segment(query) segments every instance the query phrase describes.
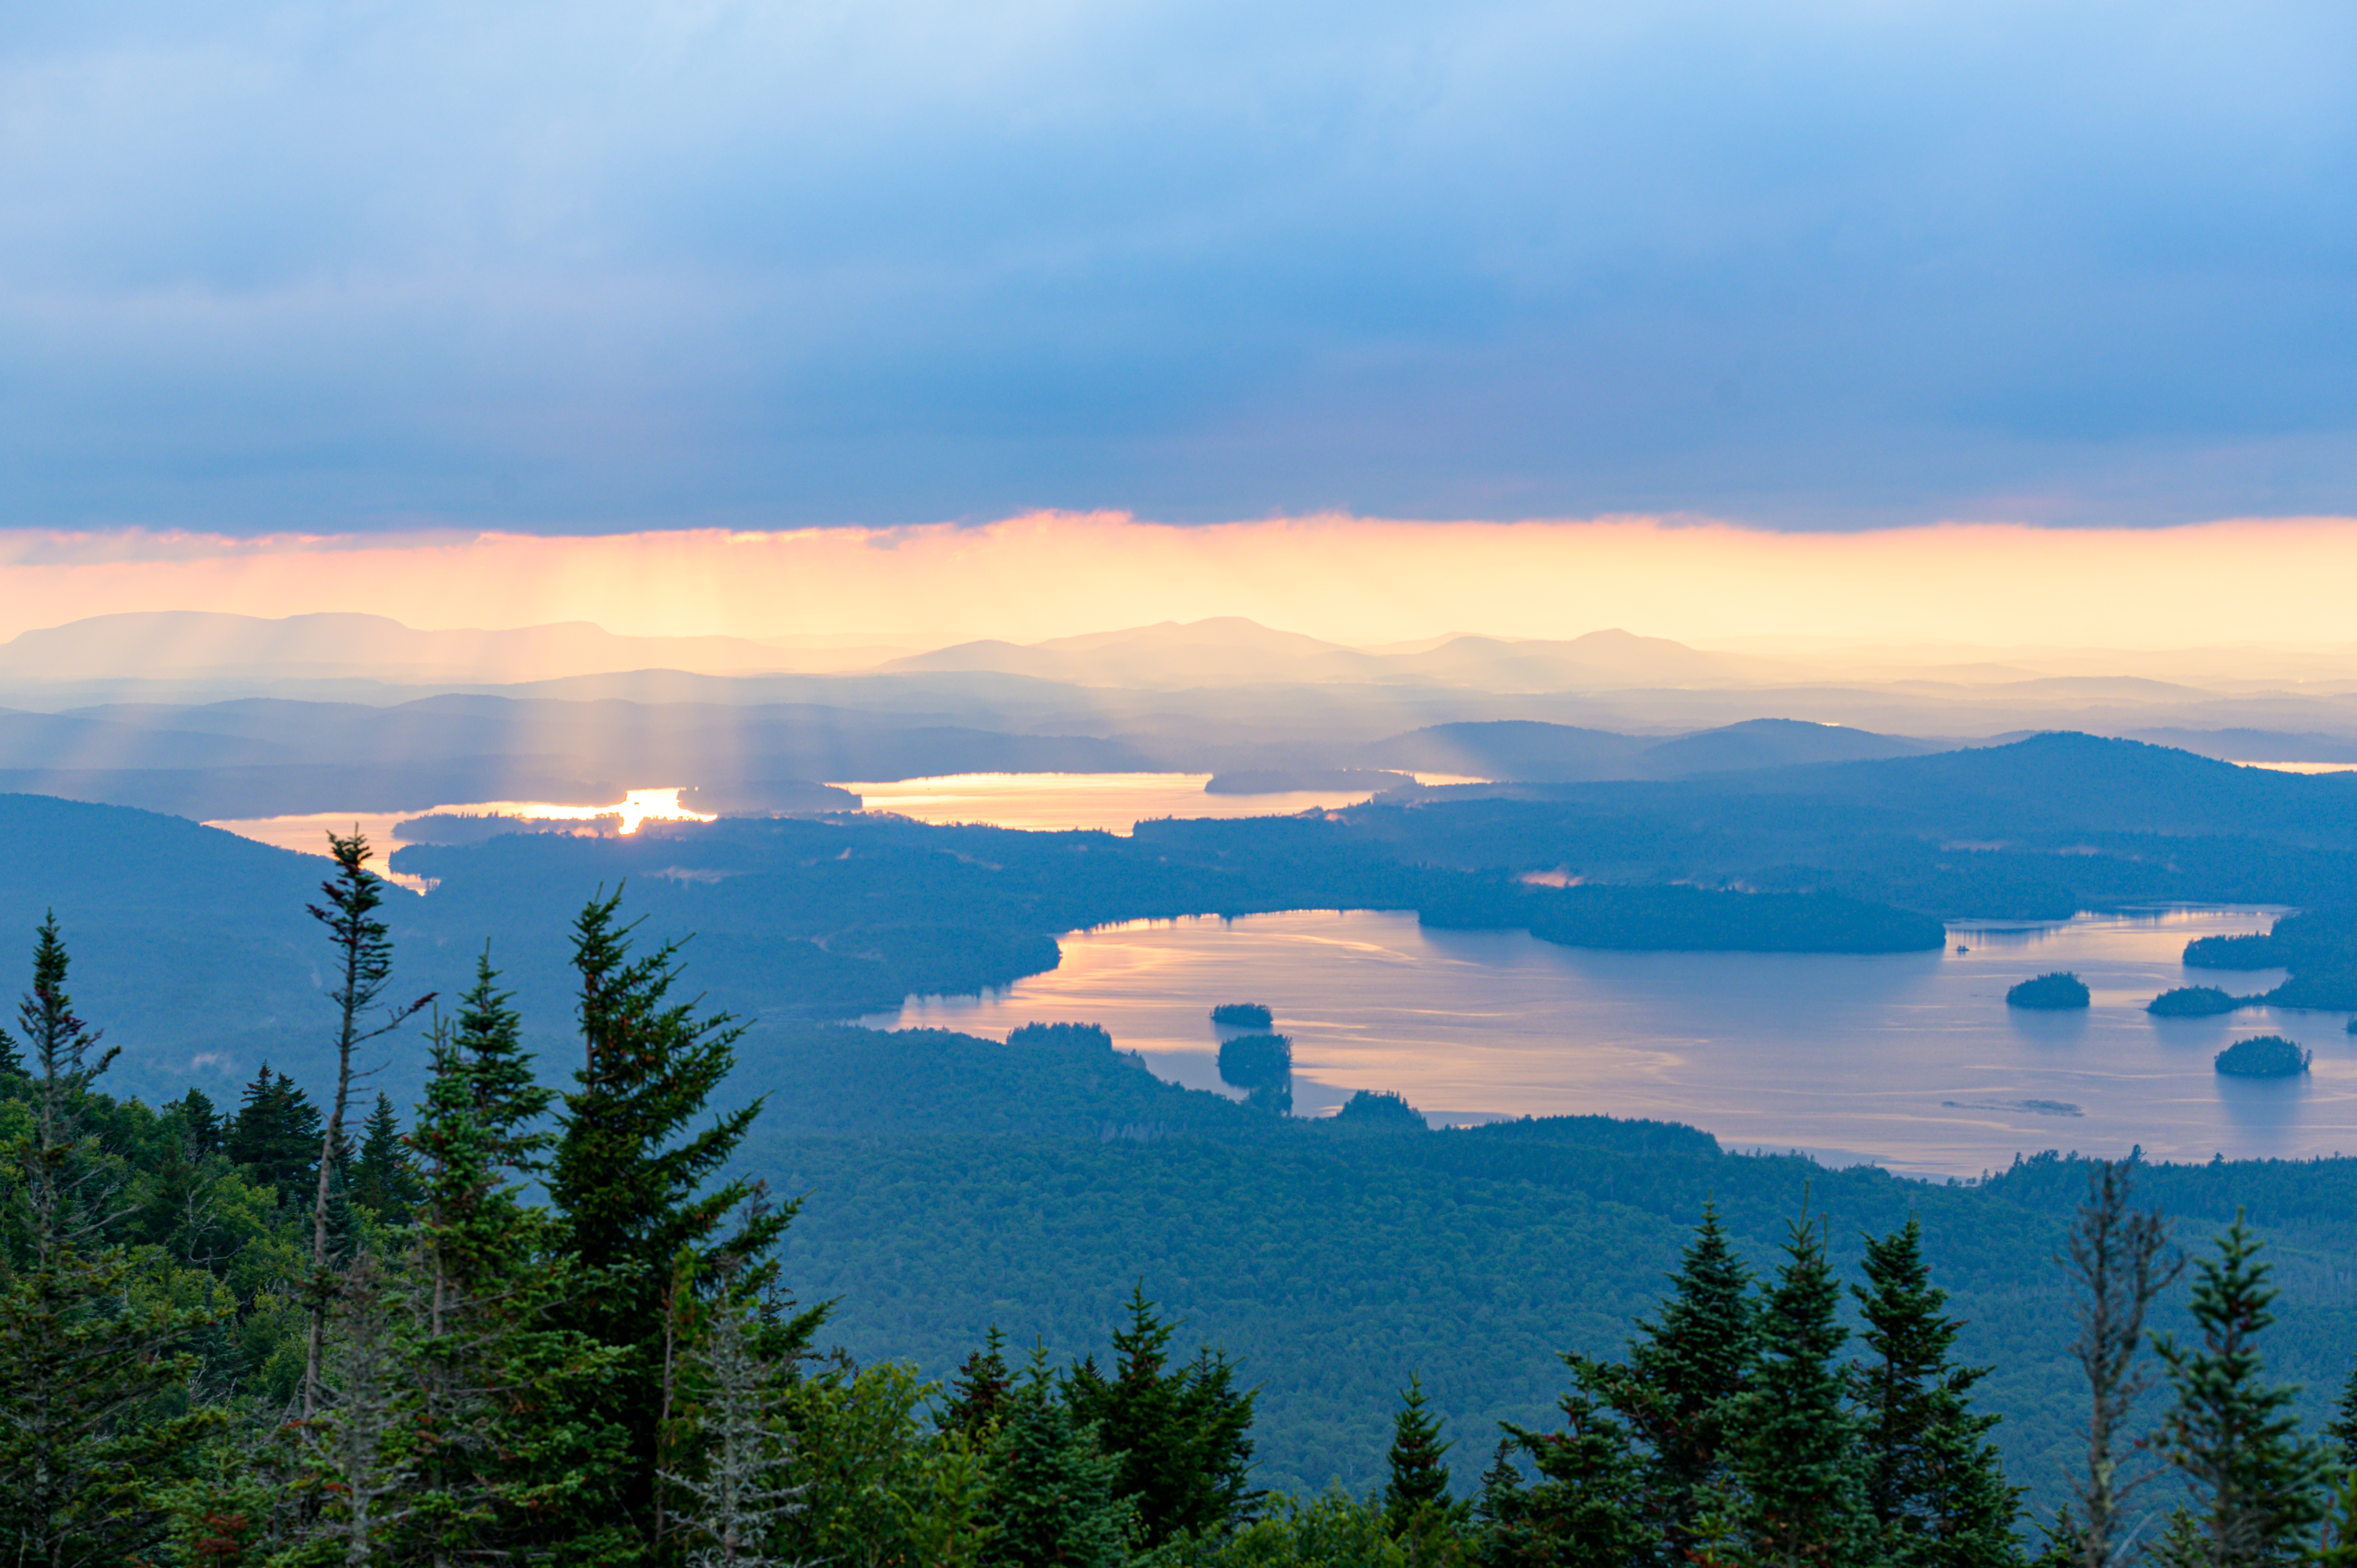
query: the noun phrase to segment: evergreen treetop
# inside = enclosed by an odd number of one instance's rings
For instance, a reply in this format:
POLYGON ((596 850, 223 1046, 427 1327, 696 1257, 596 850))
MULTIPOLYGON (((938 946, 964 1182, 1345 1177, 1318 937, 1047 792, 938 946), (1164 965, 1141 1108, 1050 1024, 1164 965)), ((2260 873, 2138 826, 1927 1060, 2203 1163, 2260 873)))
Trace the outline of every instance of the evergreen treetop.
POLYGON ((1186 1530, 1200 1535, 1224 1531, 1247 1513, 1258 1496, 1250 1488, 1252 1392, 1235 1388, 1233 1363, 1207 1348, 1185 1366, 1170 1367, 1168 1349, 1176 1330, 1144 1295, 1141 1283, 1132 1291, 1128 1323, 1111 1336, 1116 1361, 1110 1379, 1089 1359, 1077 1365, 1066 1378, 1066 1396, 1079 1423, 1097 1427, 1103 1449, 1116 1456, 1119 1494, 1133 1500, 1147 1543, 1161 1544, 1186 1530))
POLYGON ((2256 1337, 2274 1322, 2271 1268, 2255 1256, 2262 1248, 2240 1216, 2218 1240, 2216 1257, 2198 1260, 2190 1305, 2201 1343, 2184 1347, 2169 1336, 2156 1336, 2155 1348, 2166 1367, 2175 1394, 2159 1434, 2165 1453, 2190 1484, 2199 1510, 2184 1515, 2171 1535, 2171 1555, 2207 1564, 2266 1564, 2293 1561, 2325 1515, 2333 1466, 2324 1447, 2299 1436, 2294 1387, 2266 1382, 2256 1337))
POLYGON ((323 1125, 319 1112, 299 1087, 264 1062, 241 1096, 240 1110, 228 1126, 224 1149, 232 1163, 247 1168, 258 1184, 274 1188, 281 1205, 288 1204, 293 1194, 311 1185, 320 1148, 323 1125))
POLYGON ((1447 1506, 1451 1477, 1445 1457, 1451 1442, 1442 1437, 1442 1423, 1431 1412, 1418 1377, 1412 1372, 1409 1386, 1401 1392, 1401 1407, 1394 1415, 1394 1437, 1387 1455, 1388 1475, 1383 1496, 1387 1528, 1395 1535, 1408 1531, 1419 1518, 1447 1506))
POLYGON ((2019 1489, 2007 1484, 1990 1433, 1997 1419, 1971 1412, 1968 1392, 1990 1369, 1954 1366, 1948 1358, 1963 1324, 1942 1315, 1947 1294, 1932 1283, 1922 1255, 1921 1220, 1911 1214, 1900 1231, 1867 1240, 1863 1267, 1870 1286, 1851 1285, 1866 1325, 1863 1338, 1872 1356, 1848 1371, 1866 1459, 1866 1500, 1881 1535, 1882 1560, 1890 1563, 1977 1568, 2011 1560, 2019 1489))
POLYGON ((1733 1412, 1739 1431, 1739 1522, 1755 1555, 1765 1563, 1821 1564, 1824 1568, 1874 1563, 1878 1543, 1867 1501, 1855 1419, 1844 1405, 1843 1379, 1834 1361, 1848 1335, 1837 1320, 1841 1292, 1828 1261, 1822 1231, 1803 1217, 1791 1227, 1785 1248, 1787 1258, 1759 1314, 1760 1357, 1752 1386, 1733 1412))
POLYGON ((1014 1384, 1004 1353, 1004 1335, 995 1324, 988 1329, 984 1348, 971 1352, 953 1378, 943 1403, 940 1425, 945 1430, 961 1432, 970 1437, 979 1436, 998 1420, 1014 1384))

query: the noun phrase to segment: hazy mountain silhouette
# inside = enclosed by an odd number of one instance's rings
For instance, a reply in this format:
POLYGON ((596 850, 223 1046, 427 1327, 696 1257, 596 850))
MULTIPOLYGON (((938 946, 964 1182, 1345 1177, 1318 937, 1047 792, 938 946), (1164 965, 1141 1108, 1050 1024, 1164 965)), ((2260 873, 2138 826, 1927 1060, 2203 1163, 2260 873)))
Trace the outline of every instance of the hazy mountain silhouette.
POLYGON ((1669 639, 1640 636, 1614 628, 1566 640, 1510 640, 1480 636, 1461 636, 1426 651, 1387 659, 1391 671, 1499 691, 1523 691, 1731 682, 1741 679, 1749 661, 1732 656, 1703 652, 1669 639))
POLYGON ((1534 721, 1508 720, 1444 724, 1396 736, 1364 748, 1361 759, 1377 767, 1423 772, 1449 773, 1491 779, 1539 781, 1631 777, 1628 770, 1650 743, 1644 739, 1609 732, 1534 721))
POLYGON ((1637 760, 1643 777, 1667 778, 1826 762, 1877 759, 1918 755, 1938 748, 1929 742, 1840 726, 1781 718, 1760 718, 1682 736, 1648 747, 1637 760))
POLYGON ((796 654, 749 639, 728 637, 649 638, 619 636, 586 621, 495 630, 419 630, 382 616, 345 613, 300 615, 278 619, 201 611, 109 614, 23 633, 0 648, 0 676, 36 680, 362 678, 394 682, 497 683, 591 673, 668 667, 718 674, 774 671, 796 669, 796 654))
POLYGON ((1701 774, 1910 756, 1935 749, 1930 742, 1804 721, 1770 718, 1752 720, 1663 740, 1532 721, 1501 721, 1437 725, 1386 739, 1364 749, 1364 760, 1380 766, 1512 781, 1556 781, 1679 779, 1701 774))

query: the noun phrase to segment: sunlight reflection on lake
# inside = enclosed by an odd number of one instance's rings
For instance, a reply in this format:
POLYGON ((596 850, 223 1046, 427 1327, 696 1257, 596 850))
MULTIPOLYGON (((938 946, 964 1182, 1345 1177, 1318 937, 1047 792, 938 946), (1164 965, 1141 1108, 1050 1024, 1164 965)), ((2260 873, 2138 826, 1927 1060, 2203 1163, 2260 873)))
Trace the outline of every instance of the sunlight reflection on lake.
POLYGON ((1028 1021, 1098 1021, 1167 1079, 1219 1089, 1209 1008, 1225 1001, 1262 1001, 1296 1042, 1296 1112, 1318 1114, 1361 1088, 1394 1090, 1440 1121, 1577 1112, 1669 1119, 1706 1127, 1730 1147, 1802 1148, 1837 1161, 1868 1158, 1903 1171, 1973 1176, 2047 1147, 2116 1154, 2139 1142, 2153 1158, 2197 1160, 2357 1153, 2357 1047, 2344 1015, 2253 1009, 2221 1018, 2153 1019, 2141 1009, 2158 991, 2195 983, 2251 993, 2276 985, 2282 975, 2184 970, 2179 955, 2193 937, 2266 929, 2270 911, 2204 909, 2099 917, 2038 928, 1953 927, 1943 952, 1882 956, 1610 952, 1555 947, 1521 933, 1424 930, 1411 913, 1312 912, 1133 923, 1064 936, 1061 967, 987 996, 911 998, 898 1014, 862 1020, 879 1026, 940 1026, 997 1036, 1028 1021), (2211 1058, 2230 1041, 2261 1032, 2286 1034, 2316 1052, 2310 1076, 2279 1082, 2220 1079, 2211 1058), (2091 1010, 2057 1015, 2007 1008, 2004 994, 2015 982, 2055 969, 2076 971, 2093 991, 2091 1010))
POLYGON ((432 881, 389 870, 384 863, 398 846, 394 830, 403 822, 431 814, 514 817, 542 821, 570 821, 585 823, 584 832, 597 832, 596 824, 610 819, 622 835, 634 834, 644 821, 711 822, 716 817, 689 810, 681 804, 682 786, 628 789, 622 802, 586 806, 525 801, 492 801, 439 805, 401 811, 338 811, 285 815, 261 819, 213 820, 202 824, 280 848, 328 857, 329 834, 360 832, 374 851, 372 868, 387 881, 422 894, 431 891, 432 881))
MULTIPOLYGON (((859 793, 867 811, 898 814, 931 823, 977 823, 1033 831, 1102 830, 1126 837, 1137 822, 1153 818, 1229 818, 1285 815, 1361 803, 1371 798, 1371 789, 1310 790, 1257 794, 1209 794, 1203 789, 1211 775, 1157 773, 977 773, 878 782, 841 782, 837 787, 859 793)), ((1420 783, 1447 784, 1478 781, 1452 776, 1420 774, 1420 783)))

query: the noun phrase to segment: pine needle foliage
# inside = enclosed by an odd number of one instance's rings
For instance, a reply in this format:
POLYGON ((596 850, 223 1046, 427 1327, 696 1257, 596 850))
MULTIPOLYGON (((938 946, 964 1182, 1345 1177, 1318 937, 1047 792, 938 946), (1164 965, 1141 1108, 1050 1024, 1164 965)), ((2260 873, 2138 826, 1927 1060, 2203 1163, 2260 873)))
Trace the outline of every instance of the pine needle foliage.
POLYGON ((1036 1352, 1008 1401, 993 1456, 994 1486, 983 1516, 986 1544, 983 1560, 996 1568, 1114 1568, 1127 1562, 1129 1542, 1136 1518, 1135 1506, 1119 1491, 1120 1459, 1105 1452, 1097 1425, 1078 1420, 1058 1389, 1042 1351, 1036 1352))
POLYGON ((940 1417, 940 1427, 974 1438, 983 1437, 997 1424, 1013 1388, 1013 1379, 1004 1353, 1005 1336, 995 1324, 988 1329, 984 1347, 970 1353, 952 1380, 940 1417))
POLYGON ((1981 1568, 2011 1561, 2019 1490, 2007 1484, 1991 1433, 1998 1418, 1973 1413, 1968 1395, 1991 1369, 1956 1366, 1948 1358, 1964 1324, 1943 1315, 1947 1294, 1932 1283, 1922 1253, 1921 1220, 1911 1214, 1900 1231, 1867 1240, 1863 1265, 1869 1285, 1851 1285, 1866 1325, 1863 1337, 1871 1356, 1849 1369, 1848 1381, 1867 1459, 1866 1495, 1880 1535, 1880 1561, 1903 1568, 1981 1568))
MULTIPOLYGON (((696 1002, 677 1000, 680 945, 669 942, 634 958, 630 927, 619 922, 620 891, 590 900, 576 921, 574 962, 580 984, 576 1013, 585 1052, 575 1090, 563 1095, 562 1128, 548 1175, 548 1190, 561 1220, 554 1244, 576 1262, 576 1290, 563 1323, 622 1353, 607 1410, 628 1433, 636 1461, 625 1477, 617 1506, 644 1530, 652 1530, 666 1316, 663 1301, 675 1262, 683 1252, 706 1268, 724 1256, 736 1260, 748 1289, 759 1289, 773 1276, 770 1256, 791 1219, 795 1206, 758 1206, 752 1182, 718 1179, 761 1109, 759 1099, 694 1127, 734 1065, 733 1047, 744 1030, 726 1014, 698 1015, 696 1002)), ((777 1327, 783 1340, 804 1340, 824 1314, 821 1306, 777 1327)))
POLYGON ((2159 1434, 2163 1450, 2191 1487, 2197 1507, 2184 1514, 2163 1553, 2171 1563, 2205 1568, 2251 1568, 2296 1561, 2325 1516, 2333 1467, 2325 1448, 2298 1435, 2295 1387, 2266 1382, 2257 1338, 2274 1321, 2269 1266, 2257 1258, 2261 1245, 2240 1216, 2218 1240, 2216 1254, 2197 1263, 2190 1309, 2201 1341, 2188 1347, 2165 1335, 2154 1342, 2175 1393, 2159 1434))
POLYGON ((340 835, 328 833, 336 875, 319 886, 324 904, 308 906, 308 913, 328 929, 339 972, 328 995, 338 1010, 337 1080, 323 1133, 316 1179, 310 1280, 307 1287, 309 1323, 302 1409, 307 1419, 317 1413, 326 1317, 338 1285, 332 1269, 331 1230, 350 1229, 333 1222, 332 1209, 339 1194, 339 1165, 349 1157, 344 1126, 354 1074, 353 1055, 361 1045, 394 1030, 431 1003, 431 994, 404 1005, 386 1007, 381 1020, 369 1022, 392 978, 392 945, 388 925, 374 914, 383 902, 382 880, 366 867, 371 852, 363 834, 340 835))
POLYGON ((1837 1320, 1841 1292, 1828 1262, 1823 1232, 1804 1217, 1792 1223, 1785 1246, 1786 1260, 1761 1307, 1759 1324, 1760 1356, 1752 1388, 1735 1405, 1736 1423, 1741 1430, 1736 1470, 1740 1484, 1739 1520, 1751 1561, 1763 1564, 1841 1568, 1873 1563, 1878 1543, 1867 1501, 1856 1419, 1845 1406, 1843 1379, 1835 1360, 1848 1336, 1837 1320))
POLYGON ((1395 1535, 1409 1531, 1420 1520, 1447 1507, 1451 1475, 1445 1458, 1451 1443, 1442 1436, 1442 1423, 1431 1411, 1417 1377, 1412 1372, 1409 1386, 1401 1392, 1401 1406, 1394 1417, 1394 1437, 1387 1455, 1388 1474, 1383 1496, 1387 1528, 1395 1535))
POLYGON ((1176 1327, 1159 1316, 1139 1284, 1128 1303, 1129 1322, 1111 1336, 1116 1361, 1110 1378, 1086 1359, 1068 1374, 1064 1389, 1076 1422, 1097 1429, 1103 1448, 1117 1456, 1119 1493, 1134 1501, 1146 1542, 1158 1546, 1183 1533, 1204 1536, 1224 1533, 1247 1514, 1259 1497, 1250 1487, 1253 1391, 1236 1388, 1234 1365, 1207 1348, 1191 1361, 1174 1367, 1168 1352, 1176 1327))
POLYGON ((0 1290, 0 1558, 56 1567, 121 1564, 151 1549, 167 1534, 167 1520, 153 1492, 223 1413, 214 1409, 171 1415, 158 1402, 187 1389, 196 1366, 188 1341, 215 1320, 208 1306, 178 1307, 145 1289, 146 1270, 130 1249, 105 1241, 108 1228, 127 1216, 106 1154, 83 1128, 85 1104, 114 1053, 91 1054, 99 1039, 74 1013, 67 988, 70 959, 53 913, 38 930, 32 989, 24 996, 10 1048, 31 1070, 31 1123, 5 1149, 24 1253, 0 1290))

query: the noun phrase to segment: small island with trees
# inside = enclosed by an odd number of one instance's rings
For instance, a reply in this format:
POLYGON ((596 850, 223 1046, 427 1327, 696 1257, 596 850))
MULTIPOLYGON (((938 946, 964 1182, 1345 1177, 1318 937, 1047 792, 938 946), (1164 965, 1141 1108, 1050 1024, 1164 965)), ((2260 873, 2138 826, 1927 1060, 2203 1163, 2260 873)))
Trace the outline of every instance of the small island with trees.
POLYGON ((2011 1007, 2055 1011, 2087 1008, 2092 995, 2085 984, 2072 972, 2054 972, 2015 984, 2007 993, 2007 1004, 2011 1007))
POLYGON ((2193 1017, 2223 1015, 2253 1004, 2257 999, 2239 997, 2212 985, 2174 988, 2156 997, 2145 1009, 2150 1015, 2169 1017, 2193 1017))
POLYGON ((1281 1084, 1289 1075, 1292 1064, 1290 1037, 1279 1034, 1258 1033, 1236 1036, 1222 1044, 1217 1059, 1221 1079, 1236 1088, 1252 1089, 1281 1084))
POLYGON ((2250 1037, 2235 1043, 2216 1055, 2214 1063, 2217 1073, 2232 1076, 2256 1078, 2284 1078, 2299 1076, 2309 1070, 2312 1054, 2284 1036, 2271 1035, 2250 1037))
POLYGON ((1255 1003, 1229 1003, 1211 1008, 1211 1020, 1216 1027, 1244 1029, 1264 1033, 1273 1028, 1273 1013, 1267 1006, 1255 1003))

